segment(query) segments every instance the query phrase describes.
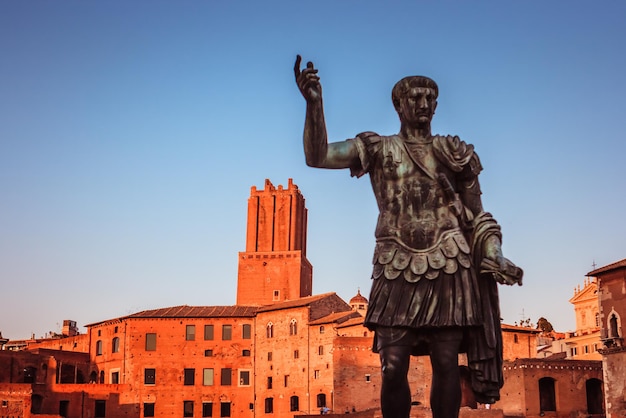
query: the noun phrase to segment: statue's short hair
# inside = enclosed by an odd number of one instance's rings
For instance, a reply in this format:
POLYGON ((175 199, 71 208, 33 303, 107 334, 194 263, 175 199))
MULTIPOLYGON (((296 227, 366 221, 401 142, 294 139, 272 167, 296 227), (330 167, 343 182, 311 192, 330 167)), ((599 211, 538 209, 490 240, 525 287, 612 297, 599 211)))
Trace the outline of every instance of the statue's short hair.
POLYGON ((435 98, 438 96, 438 87, 434 80, 428 77, 424 76, 409 76, 402 79, 396 83, 392 90, 392 100, 395 108, 397 109, 399 104, 399 99, 405 95, 411 88, 420 87, 430 88, 430 89, 434 90, 435 98))

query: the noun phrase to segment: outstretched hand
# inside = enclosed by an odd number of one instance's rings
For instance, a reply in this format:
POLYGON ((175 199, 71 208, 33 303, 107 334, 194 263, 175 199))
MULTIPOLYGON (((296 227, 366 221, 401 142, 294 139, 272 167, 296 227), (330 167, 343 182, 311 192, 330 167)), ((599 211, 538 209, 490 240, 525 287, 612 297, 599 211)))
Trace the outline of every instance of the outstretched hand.
POLYGON ((302 59, 300 55, 297 55, 296 61, 294 67, 294 71, 296 82, 301 93, 307 102, 313 102, 320 101, 322 97, 322 92, 320 80, 317 69, 315 69, 313 63, 309 61, 303 70, 300 69, 302 59))
POLYGON ((497 261, 486 258, 482 260, 480 271, 483 274, 490 274, 500 284, 512 285, 517 284, 522 286, 523 270, 517 266, 505 257, 499 256, 497 261))

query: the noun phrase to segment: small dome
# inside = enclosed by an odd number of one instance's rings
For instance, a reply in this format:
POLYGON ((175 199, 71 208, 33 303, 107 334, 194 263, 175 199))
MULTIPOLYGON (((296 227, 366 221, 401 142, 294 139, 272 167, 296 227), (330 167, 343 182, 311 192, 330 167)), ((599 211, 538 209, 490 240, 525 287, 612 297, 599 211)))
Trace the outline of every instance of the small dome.
POLYGON ((369 302, 368 301, 365 297, 360 294, 360 289, 359 289, 356 296, 355 296, 349 301, 350 305, 357 304, 366 304, 369 302))

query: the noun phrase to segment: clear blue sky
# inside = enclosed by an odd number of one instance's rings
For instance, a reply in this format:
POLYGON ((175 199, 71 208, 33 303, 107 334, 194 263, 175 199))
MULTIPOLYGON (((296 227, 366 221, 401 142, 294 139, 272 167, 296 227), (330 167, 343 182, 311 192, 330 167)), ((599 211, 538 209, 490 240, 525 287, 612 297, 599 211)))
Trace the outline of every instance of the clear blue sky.
POLYGON ((481 177, 484 205, 503 225, 505 254, 526 270, 524 287, 501 288, 502 314, 506 323, 544 316, 560 331, 574 329, 574 312, 568 301, 589 270, 626 257, 625 193, 626 115, 626 3, 622 1, 493 1, 489 2, 324 0, 316 1, 74 1, 5 1, 0 2, 0 326, 3 336, 15 339, 59 330, 63 319, 73 319, 82 325, 147 309, 179 305, 231 305, 235 303, 238 252, 244 250, 247 201, 251 185, 261 187, 267 177, 277 186, 292 177, 305 196, 309 212, 308 256, 314 267, 314 293, 334 291, 347 300, 359 289, 367 296, 377 210, 367 178, 352 179, 347 171, 325 171, 305 167, 301 143, 305 106, 292 78, 296 53, 318 65, 324 89, 327 122, 330 140, 343 140, 365 130, 392 135, 400 127, 389 97, 393 84, 405 75, 424 74, 437 80, 441 92, 433 132, 458 135, 475 146, 485 168, 481 177))

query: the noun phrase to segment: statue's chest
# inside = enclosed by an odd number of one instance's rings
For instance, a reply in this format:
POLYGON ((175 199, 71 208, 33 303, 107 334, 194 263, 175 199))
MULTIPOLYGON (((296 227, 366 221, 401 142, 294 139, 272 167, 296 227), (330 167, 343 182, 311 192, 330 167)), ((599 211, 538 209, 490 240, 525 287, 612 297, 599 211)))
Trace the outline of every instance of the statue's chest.
POLYGON ((439 162, 435 157, 432 150, 432 144, 413 144, 409 143, 405 144, 400 141, 394 140, 388 140, 383 142, 379 156, 380 172, 380 180, 386 182, 403 181, 418 181, 428 183, 436 179, 438 174, 442 168, 439 162))

